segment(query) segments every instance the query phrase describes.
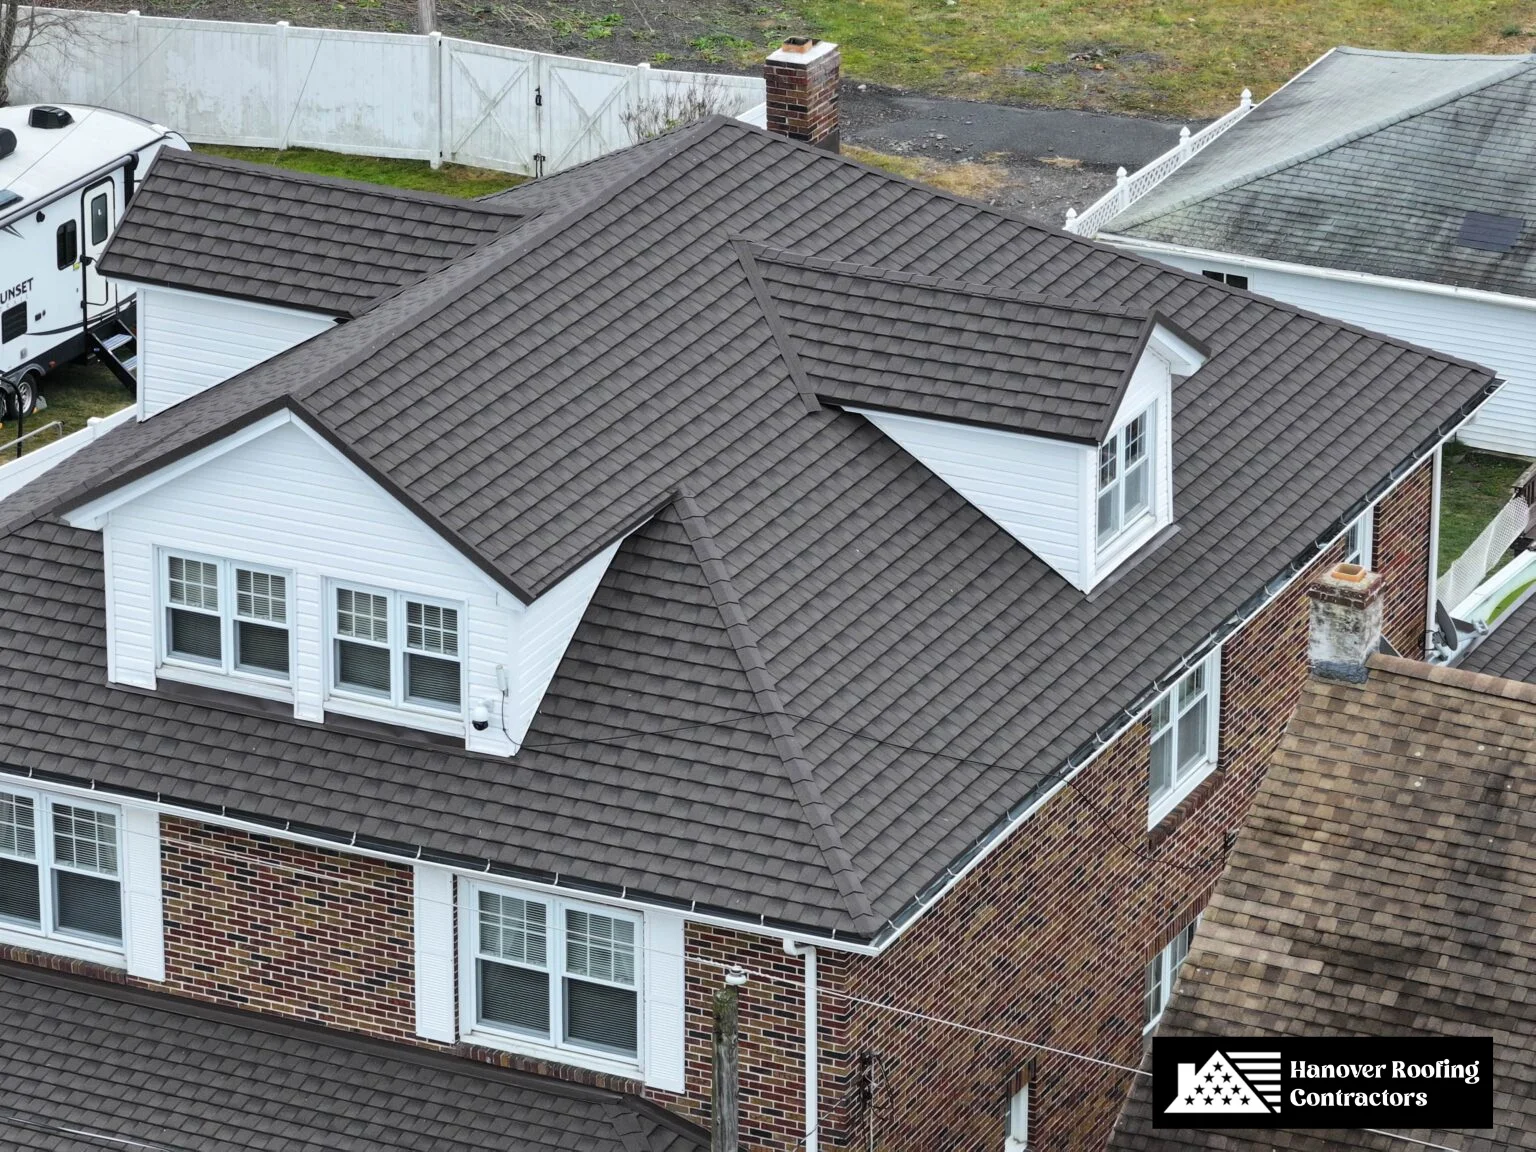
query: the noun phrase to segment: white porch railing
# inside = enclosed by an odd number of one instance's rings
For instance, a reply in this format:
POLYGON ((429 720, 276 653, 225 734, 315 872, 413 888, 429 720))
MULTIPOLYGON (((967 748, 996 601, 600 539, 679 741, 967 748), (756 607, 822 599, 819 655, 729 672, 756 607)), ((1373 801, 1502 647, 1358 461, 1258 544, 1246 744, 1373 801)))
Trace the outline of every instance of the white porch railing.
POLYGON ((1187 127, 1181 128, 1179 144, 1129 176, 1123 167, 1118 169, 1116 186, 1080 214, 1069 207, 1064 225, 1064 231, 1092 238, 1098 234, 1103 225, 1153 188, 1246 116, 1254 107, 1250 90, 1244 88, 1241 94, 1239 106, 1193 135, 1187 127))

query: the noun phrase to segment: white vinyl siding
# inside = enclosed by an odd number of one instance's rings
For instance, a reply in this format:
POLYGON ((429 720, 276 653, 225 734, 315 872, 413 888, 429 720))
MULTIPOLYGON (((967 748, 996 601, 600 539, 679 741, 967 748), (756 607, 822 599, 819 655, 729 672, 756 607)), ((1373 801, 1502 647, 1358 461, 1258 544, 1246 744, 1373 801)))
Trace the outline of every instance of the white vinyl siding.
POLYGON ((1094 449, 1085 445, 885 412, 857 410, 978 509, 1073 584, 1084 588, 1090 577, 1083 550, 1083 526, 1090 516, 1082 477, 1093 459, 1094 449))
POLYGON ((333 326, 334 319, 317 314, 214 296, 142 285, 136 289, 138 301, 139 389, 140 418, 148 418, 333 326))
MULTIPOLYGON (((1488 300, 1466 299, 1379 284, 1321 278, 1294 271, 1245 266, 1239 260, 1218 264, 1207 258, 1147 249, 1146 256, 1195 272, 1210 269, 1247 275, 1251 291, 1488 367, 1508 382, 1484 407, 1458 438, 1475 447, 1529 457, 1536 456, 1536 336, 1536 311, 1488 300)), ((1117 238, 1116 245, 1137 251, 1135 243, 1117 238)))
MULTIPOLYGON (((184 470, 102 512, 107 572, 109 666, 116 682, 155 688, 161 631, 158 556, 167 552, 200 558, 237 557, 239 565, 291 575, 288 610, 293 666, 279 698, 292 701, 297 717, 319 722, 327 709, 464 736, 469 749, 504 756, 520 741, 618 545, 610 546, 526 608, 347 460, 296 424, 275 419, 270 427, 252 429, 247 440, 211 458, 189 461, 184 470), (408 639, 407 601, 457 609, 462 692, 460 707, 398 709, 388 700, 332 691, 334 589, 340 585, 400 596, 400 644, 408 639), (486 702, 492 720, 486 732, 474 732, 462 715, 476 699, 486 702), (504 678, 508 688, 504 712, 499 684, 504 678)), ((419 675, 442 670, 453 657, 431 647, 441 643, 441 630, 422 620, 419 675)), ((273 696, 254 676, 237 689, 273 696)), ((91 526, 89 508, 81 516, 91 526)))
POLYGON ((1150 732, 1148 828, 1153 827, 1180 803, 1214 769, 1219 759, 1220 705, 1220 650, 1216 651, 1180 677, 1178 681, 1154 703, 1146 718, 1150 732))

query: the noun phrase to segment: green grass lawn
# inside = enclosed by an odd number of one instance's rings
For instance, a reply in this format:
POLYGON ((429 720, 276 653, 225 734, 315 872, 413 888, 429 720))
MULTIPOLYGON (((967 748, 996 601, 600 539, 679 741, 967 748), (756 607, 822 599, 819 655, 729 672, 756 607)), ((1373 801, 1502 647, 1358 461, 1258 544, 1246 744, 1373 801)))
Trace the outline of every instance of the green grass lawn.
MULTIPOLYGON (((27 417, 24 423, 24 434, 44 427, 54 421, 62 422, 62 428, 44 432, 26 439, 22 447, 24 453, 53 442, 62 436, 84 428, 89 417, 106 416, 132 403, 133 399, 125 388, 104 368, 94 363, 63 365, 45 377, 41 392, 47 407, 27 417)), ((15 420, 0 421, 0 463, 14 458, 18 426, 15 420)))
POLYGON ((1245 85, 1262 98, 1323 52, 1336 45, 1433 52, 1530 52, 1536 32, 1536 4, 1528 0, 802 0, 800 7, 819 34, 840 42, 846 74, 859 79, 966 98, 1202 117, 1217 116, 1233 107, 1245 85))
POLYGON ((1439 549, 1439 569, 1442 574, 1467 548, 1510 498, 1511 487, 1528 466, 1528 462, 1469 450, 1456 445, 1448 445, 1443 455, 1439 549))
POLYGON ((200 144, 194 148, 201 152, 315 174, 363 181, 471 199, 520 184, 524 178, 516 175, 460 165, 447 165, 435 170, 425 161, 367 157, 303 148, 272 150, 200 144))

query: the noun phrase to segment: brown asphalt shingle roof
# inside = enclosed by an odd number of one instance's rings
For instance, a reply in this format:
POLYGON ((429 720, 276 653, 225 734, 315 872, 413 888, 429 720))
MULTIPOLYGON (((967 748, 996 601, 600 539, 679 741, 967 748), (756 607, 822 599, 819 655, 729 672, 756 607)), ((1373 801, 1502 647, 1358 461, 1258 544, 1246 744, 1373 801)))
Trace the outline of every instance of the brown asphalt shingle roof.
MULTIPOLYGON (((1529 1041, 1536 1027, 1536 686, 1378 655, 1363 686, 1311 680, 1301 699, 1203 918, 1157 1035, 1493 1035, 1495 1128, 1488 1131, 1410 1131, 1402 1135, 1467 1152, 1536 1146, 1536 1055, 1529 1041)), ((1409 1144, 1364 1132, 1152 1130, 1149 1083, 1139 1076, 1111 1143, 1114 1152, 1172 1152, 1176 1149, 1319 1152, 1364 1148, 1398 1152, 1409 1144)))
POLYGON ((344 317, 356 316, 392 290, 419 280, 521 224, 522 215, 492 204, 280 170, 268 166, 175 149, 163 149, 153 162, 99 263, 102 274, 134 281, 246 299, 344 317))
POLYGON ((136 1148, 172 1152, 401 1152, 428 1148, 445 1152, 701 1152, 709 1142, 702 1130, 639 1098, 492 1067, 486 1064, 301 1024, 9 963, 0 963, 0 1003, 5 1005, 0 1048, 0 1152, 76 1152, 81 1149, 136 1148))
POLYGON ((1192 654, 1232 627, 1488 393, 1486 371, 1064 235, 719 117, 583 173, 598 189, 380 302, 359 317, 149 420, 116 429, 12 498, 0 572, 36 592, 0 620, 3 765, 158 792, 523 869, 857 937, 878 934, 1107 733, 1192 654), (429 744, 306 725, 227 700, 194 703, 105 685, 99 541, 49 521, 61 509, 280 407, 315 429, 513 593, 531 599, 631 529, 547 693, 522 752, 509 763, 429 744), (1174 535, 1089 599, 862 418, 825 406, 810 412, 740 255, 741 242, 873 268, 1061 299, 1063 307, 1164 316, 1210 350, 1205 367, 1174 385, 1174 535))

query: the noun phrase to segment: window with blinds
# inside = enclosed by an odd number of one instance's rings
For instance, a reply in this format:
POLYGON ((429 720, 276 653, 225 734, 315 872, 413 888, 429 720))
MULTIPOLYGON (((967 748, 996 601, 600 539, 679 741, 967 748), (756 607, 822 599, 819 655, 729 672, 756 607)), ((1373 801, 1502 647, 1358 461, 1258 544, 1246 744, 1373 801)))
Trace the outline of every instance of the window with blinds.
POLYGON ((424 600, 401 593, 339 585, 334 588, 333 638, 334 689, 396 705, 407 704, 456 713, 462 708, 461 611, 458 607, 424 600))
POLYGON ((639 920, 627 914, 536 896, 477 886, 473 891, 474 906, 473 939, 477 1022, 481 1026, 559 1048, 578 1048, 631 1060, 638 1058, 640 997, 639 920))
POLYGON ((111 808, 18 791, 0 790, 0 923, 41 934, 121 947, 123 936, 120 811, 111 808))
POLYGON ((290 673, 290 577, 286 574, 222 559, 169 554, 164 557, 165 659, 171 663, 187 664, 216 672, 254 675, 271 680, 287 681, 290 673))

